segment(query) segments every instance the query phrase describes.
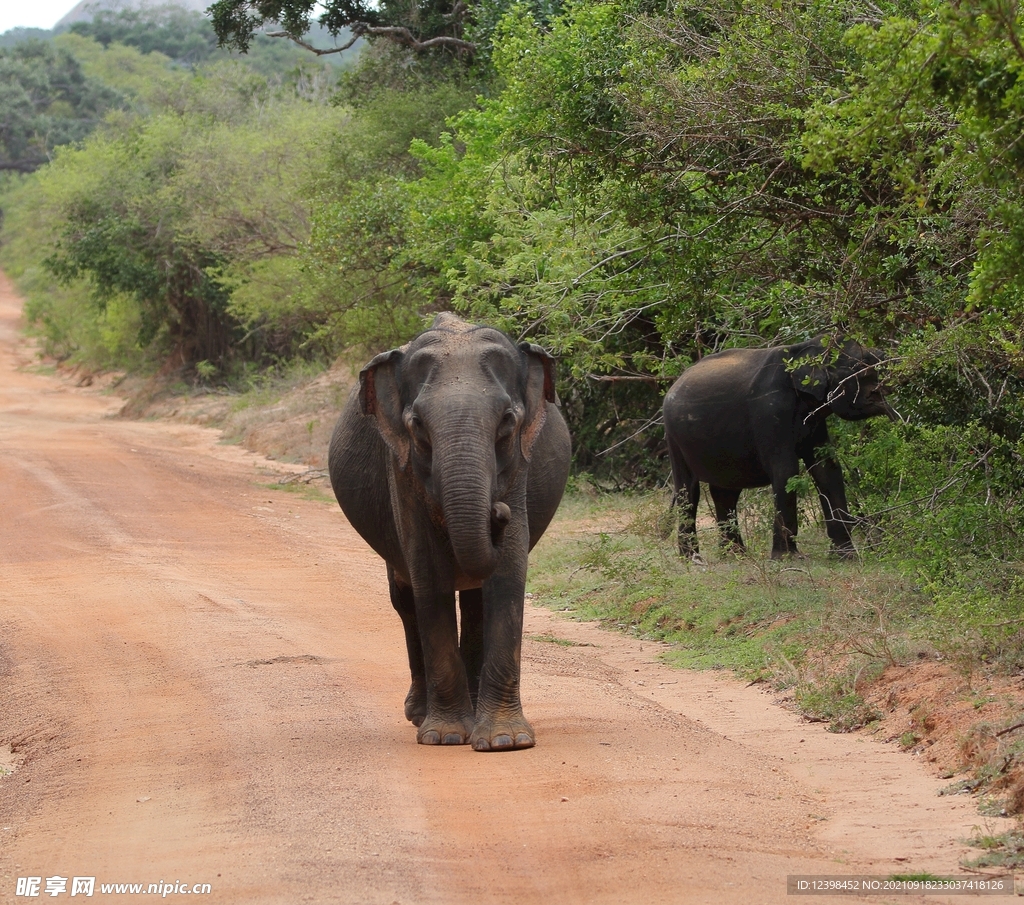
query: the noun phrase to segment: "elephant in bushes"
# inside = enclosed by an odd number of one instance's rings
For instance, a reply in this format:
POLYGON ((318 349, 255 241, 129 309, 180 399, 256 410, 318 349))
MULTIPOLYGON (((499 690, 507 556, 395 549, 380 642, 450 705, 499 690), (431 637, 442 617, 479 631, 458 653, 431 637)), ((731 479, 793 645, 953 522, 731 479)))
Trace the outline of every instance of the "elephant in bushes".
POLYGON ((429 329, 402 347, 377 355, 363 370, 335 429, 329 448, 329 471, 335 495, 351 524, 386 562, 391 600, 404 625, 411 675, 404 715, 417 727, 420 744, 469 744, 482 751, 532 747, 535 732, 524 716, 520 698, 520 660, 528 552, 551 521, 563 494, 570 463, 570 434, 557 406, 553 359, 539 346, 515 343, 494 328, 470 325, 451 314, 440 314, 429 329), (458 591, 462 638, 454 602, 458 591))
POLYGON ((686 370, 669 390, 662 405, 674 486, 673 507, 683 506, 679 529, 679 552, 685 556, 698 556, 695 527, 700 481, 708 483, 724 543, 743 550, 735 512, 742 489, 771 485, 775 502, 772 559, 797 553, 797 494, 786 487, 803 460, 817 489, 824 514, 827 533, 838 555, 854 554, 850 531, 851 520, 840 466, 828 453, 829 437, 826 421, 831 413, 851 422, 879 415, 898 417, 887 401, 875 367, 880 361, 879 353, 850 340, 826 348, 820 338, 789 346, 766 349, 736 349, 709 355, 686 370))

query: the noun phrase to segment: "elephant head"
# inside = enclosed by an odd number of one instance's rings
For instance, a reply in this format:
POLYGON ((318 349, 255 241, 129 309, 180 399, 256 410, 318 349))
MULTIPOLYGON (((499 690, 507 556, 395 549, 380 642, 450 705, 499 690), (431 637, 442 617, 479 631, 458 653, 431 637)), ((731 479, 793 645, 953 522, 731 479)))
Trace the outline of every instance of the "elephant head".
POLYGON ((793 385, 797 393, 808 398, 816 407, 850 421, 862 420, 883 414, 896 421, 899 416, 885 398, 885 390, 875 368, 882 362, 880 353, 851 339, 846 339, 837 347, 827 349, 819 337, 789 348, 785 356, 793 385))
POLYGON ((363 414, 374 416, 381 435, 393 455, 398 472, 414 482, 437 527, 448 534, 459 568, 472 579, 484 579, 494 571, 505 530, 517 510, 525 525, 525 482, 519 480, 547 415, 547 403, 556 402, 553 359, 543 349, 529 343, 513 344, 505 335, 491 328, 470 325, 451 314, 440 314, 431 328, 404 346, 378 355, 360 372, 360 403, 363 414))

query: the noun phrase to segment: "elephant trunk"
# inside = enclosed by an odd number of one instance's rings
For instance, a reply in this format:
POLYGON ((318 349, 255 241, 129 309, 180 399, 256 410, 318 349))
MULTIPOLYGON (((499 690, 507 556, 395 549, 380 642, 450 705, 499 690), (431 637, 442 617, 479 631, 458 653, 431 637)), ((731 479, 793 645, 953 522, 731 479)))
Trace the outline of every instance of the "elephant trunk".
POLYGON ((511 512, 506 503, 493 500, 495 463, 490 449, 476 450, 467 444, 460 444, 441 458, 435 456, 434 469, 435 479, 440 478, 440 501, 453 551, 460 568, 470 578, 482 581, 490 576, 497 565, 499 553, 498 545, 511 518, 511 512))

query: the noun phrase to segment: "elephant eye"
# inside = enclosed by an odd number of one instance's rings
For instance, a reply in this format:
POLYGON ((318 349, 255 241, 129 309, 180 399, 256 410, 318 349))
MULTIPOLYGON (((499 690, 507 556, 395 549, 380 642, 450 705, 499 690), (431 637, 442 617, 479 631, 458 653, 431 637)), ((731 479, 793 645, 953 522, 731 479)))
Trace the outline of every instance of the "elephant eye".
POLYGON ((408 419, 409 428, 415 442, 420 449, 426 452, 431 451, 431 445, 428 431, 421 418, 417 414, 412 414, 408 419))
POLYGON ((505 412, 498 426, 498 439, 505 439, 513 433, 516 425, 516 414, 510 410, 505 412))

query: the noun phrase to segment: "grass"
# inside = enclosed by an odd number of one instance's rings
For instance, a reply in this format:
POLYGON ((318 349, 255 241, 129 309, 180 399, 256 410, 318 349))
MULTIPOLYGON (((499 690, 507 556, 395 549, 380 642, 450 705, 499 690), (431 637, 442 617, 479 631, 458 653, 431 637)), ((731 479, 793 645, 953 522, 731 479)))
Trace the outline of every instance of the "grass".
POLYGON ((590 646, 588 642, 578 642, 549 634, 541 634, 526 636, 531 640, 542 643, 549 643, 565 647, 590 646))
POLYGON ((279 491, 295 495, 307 500, 332 504, 337 503, 334 496, 315 484, 301 481, 291 481, 287 482, 276 482, 263 485, 269 490, 279 491))
MULTIPOLYGON (((232 411, 238 412, 246 409, 271 407, 280 402, 286 395, 308 384, 327 370, 323 364, 296 360, 278 368, 262 371, 250 369, 235 376, 229 383, 234 397, 232 411)), ((348 385, 336 387, 333 400, 338 410, 342 407, 347 396, 348 385)))
POLYGON ((974 837, 968 840, 968 844, 982 850, 983 854, 966 862, 965 867, 977 869, 996 867, 1011 870, 1015 870, 1024 867, 1024 832, 1016 829, 1002 833, 980 832, 974 837))
POLYGON ((837 560, 829 556, 827 540, 810 511, 803 513, 800 542, 806 558, 781 561, 769 560, 771 501, 767 494, 750 493, 739 525, 751 552, 739 556, 722 551, 710 513, 702 510, 697 533, 704 561, 701 565, 681 558, 669 533, 667 493, 601 496, 584 487, 569 495, 547 535, 531 556, 530 587, 539 602, 581 620, 595 620, 641 638, 665 641, 672 647, 663 656, 668 663, 681 667, 730 669, 750 681, 770 681, 775 687, 792 689, 795 700, 809 718, 828 722, 831 729, 846 731, 870 722, 878 714, 865 703, 860 691, 886 667, 910 661, 925 644, 915 633, 924 602, 918 590, 899 571, 876 562, 837 560))

